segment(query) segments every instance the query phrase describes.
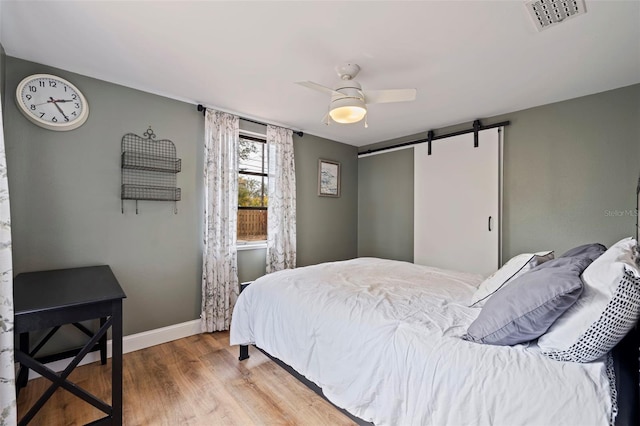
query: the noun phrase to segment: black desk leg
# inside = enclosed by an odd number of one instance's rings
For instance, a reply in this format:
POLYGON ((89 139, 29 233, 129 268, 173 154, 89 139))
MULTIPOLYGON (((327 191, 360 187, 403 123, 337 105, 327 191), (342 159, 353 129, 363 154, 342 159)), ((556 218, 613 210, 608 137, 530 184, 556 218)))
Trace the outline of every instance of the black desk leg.
POLYGON ((123 370, 122 360, 123 344, 122 303, 122 299, 113 301, 112 314, 112 403, 112 413, 113 425, 122 425, 122 412, 123 380, 122 376, 123 370))
MULTIPOLYGON (((100 351, 100 355, 101 365, 105 365, 107 361, 107 334, 105 333, 101 338, 99 342, 100 351)), ((106 322, 107 318, 105 317, 101 317, 100 320, 100 327, 104 326, 106 322)))
MULTIPOLYGON (((26 365, 20 364, 20 368, 16 382, 18 392, 22 388, 26 386, 28 382, 29 369, 26 365)), ((19 342, 19 346, 21 351, 28 354, 30 352, 29 333, 20 333, 19 342)))

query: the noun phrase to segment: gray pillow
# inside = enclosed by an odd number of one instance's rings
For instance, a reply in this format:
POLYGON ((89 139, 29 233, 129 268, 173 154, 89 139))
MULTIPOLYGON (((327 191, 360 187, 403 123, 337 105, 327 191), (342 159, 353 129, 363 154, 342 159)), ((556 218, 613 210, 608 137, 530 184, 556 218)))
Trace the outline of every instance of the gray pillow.
POLYGON ((544 334, 557 318, 576 302, 582 292, 583 283, 580 277, 581 273, 593 260, 588 257, 562 257, 548 261, 517 278, 511 283, 495 293, 486 303, 476 319, 469 327, 463 339, 475 342, 496 345, 512 345, 533 340, 544 334))
POLYGON ((593 261, 606 251, 606 247, 601 244, 597 243, 591 243, 575 247, 569 250, 560 257, 585 257, 589 258, 593 261))

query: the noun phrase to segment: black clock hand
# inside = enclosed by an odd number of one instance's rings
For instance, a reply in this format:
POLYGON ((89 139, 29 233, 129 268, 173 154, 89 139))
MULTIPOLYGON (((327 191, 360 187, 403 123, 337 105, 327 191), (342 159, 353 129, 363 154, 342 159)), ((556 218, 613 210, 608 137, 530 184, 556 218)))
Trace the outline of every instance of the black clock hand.
POLYGON ((53 103, 63 116, 67 122, 69 119, 64 113, 62 109, 57 104, 58 101, 54 100, 53 97, 50 97, 50 102, 53 103))
POLYGON ((38 106, 46 104, 55 103, 60 103, 71 102, 74 100, 65 100, 57 99, 57 100, 49 98, 51 99, 44 102, 36 104, 34 105, 37 106, 38 106))
POLYGON ((35 104, 35 106, 38 106, 46 104, 55 103, 60 103, 75 102, 75 100, 69 99, 56 99, 52 100, 48 100, 45 102, 35 104))

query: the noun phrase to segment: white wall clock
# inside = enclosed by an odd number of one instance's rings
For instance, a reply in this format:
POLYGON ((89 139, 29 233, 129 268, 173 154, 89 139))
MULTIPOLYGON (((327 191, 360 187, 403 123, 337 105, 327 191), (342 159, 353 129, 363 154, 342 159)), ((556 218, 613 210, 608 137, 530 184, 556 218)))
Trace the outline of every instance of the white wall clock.
POLYGON ((48 74, 34 74, 23 79, 18 85, 16 91, 16 100, 19 110, 33 123, 46 129, 58 131, 68 131, 79 127, 88 119, 89 107, 85 97, 78 88, 68 81, 60 77, 48 74))

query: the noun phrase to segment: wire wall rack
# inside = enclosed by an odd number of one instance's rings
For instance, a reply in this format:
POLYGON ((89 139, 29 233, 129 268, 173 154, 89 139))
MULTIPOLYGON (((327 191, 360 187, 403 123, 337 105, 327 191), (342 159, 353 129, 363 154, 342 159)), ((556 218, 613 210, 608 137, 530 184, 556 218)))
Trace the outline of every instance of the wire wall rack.
POLYGON ((121 146, 121 168, 122 172, 121 187, 121 210, 124 215, 124 200, 132 200, 136 201, 136 214, 138 214, 138 200, 159 201, 174 201, 174 213, 177 214, 177 201, 181 201, 181 189, 177 187, 176 174, 181 171, 181 159, 176 157, 176 151, 174 143, 167 139, 155 140, 156 136, 151 127, 140 136, 129 132, 123 136, 121 146))

